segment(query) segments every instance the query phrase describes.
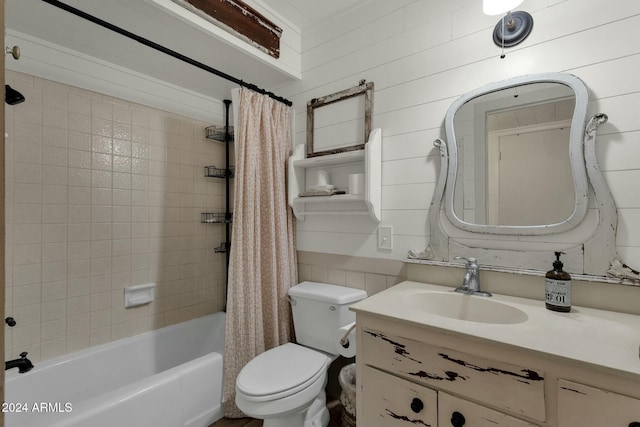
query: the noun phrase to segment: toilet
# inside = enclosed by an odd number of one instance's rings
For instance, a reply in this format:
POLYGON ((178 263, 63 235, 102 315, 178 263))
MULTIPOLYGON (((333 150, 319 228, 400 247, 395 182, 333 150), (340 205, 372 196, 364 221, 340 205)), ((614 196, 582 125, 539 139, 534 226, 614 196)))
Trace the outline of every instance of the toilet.
POLYGON ((263 427, 327 427, 329 420, 329 413, 326 407, 325 386, 327 382, 327 371, 330 363, 338 357, 336 346, 336 330, 355 321, 355 314, 348 309, 350 305, 367 297, 366 292, 362 290, 314 282, 303 282, 289 289, 288 298, 292 307, 294 326, 297 343, 287 343, 269 350, 255 357, 240 371, 236 381, 236 405, 248 416, 264 420, 263 427))

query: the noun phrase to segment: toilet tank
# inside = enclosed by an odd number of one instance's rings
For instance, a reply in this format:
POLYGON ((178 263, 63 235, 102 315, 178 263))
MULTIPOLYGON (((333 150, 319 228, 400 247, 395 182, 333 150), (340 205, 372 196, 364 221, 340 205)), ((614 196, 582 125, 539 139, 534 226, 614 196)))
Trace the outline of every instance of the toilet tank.
POLYGON ((337 354, 335 340, 337 329, 355 321, 355 313, 349 310, 350 305, 367 297, 367 293, 363 290, 321 283, 305 281, 289 289, 288 293, 292 308, 295 333, 297 344, 323 351, 332 354, 337 354))

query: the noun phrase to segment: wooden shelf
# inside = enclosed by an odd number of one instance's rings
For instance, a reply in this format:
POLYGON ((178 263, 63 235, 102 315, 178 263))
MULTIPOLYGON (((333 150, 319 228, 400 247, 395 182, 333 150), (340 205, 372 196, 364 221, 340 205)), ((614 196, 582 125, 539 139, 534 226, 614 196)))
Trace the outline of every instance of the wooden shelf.
POLYGON ((364 195, 358 195, 342 194, 344 195, 321 196, 299 197, 292 198, 294 203, 303 203, 307 204, 320 203, 333 203, 354 202, 365 201, 364 195))
MULTIPOLYGON (((300 220, 304 220, 307 215, 368 215, 374 222, 379 222, 381 218, 381 129, 374 129, 371 133, 364 149, 329 155, 309 158, 305 158, 305 145, 298 145, 289 161, 289 178, 288 199, 296 217, 300 220), (350 173, 360 173, 364 170, 365 180, 365 189, 364 194, 360 195, 345 194, 329 196, 298 197, 299 194, 307 189, 306 183, 307 169, 325 168, 341 169, 341 173, 335 174, 345 178, 350 173)), ((342 182, 342 186, 338 185, 338 188, 344 188, 348 183, 342 182)))
POLYGON ((353 162, 355 163, 364 161, 365 157, 365 150, 356 150, 347 152, 316 157, 299 159, 293 161, 293 166, 306 168, 309 167, 317 167, 342 164, 353 162))

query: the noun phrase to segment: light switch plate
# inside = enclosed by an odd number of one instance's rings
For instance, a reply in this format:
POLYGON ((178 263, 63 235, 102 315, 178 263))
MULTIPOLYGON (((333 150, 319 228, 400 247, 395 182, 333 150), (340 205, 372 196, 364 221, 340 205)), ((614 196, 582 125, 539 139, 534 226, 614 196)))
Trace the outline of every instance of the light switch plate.
POLYGON ((393 249, 393 227, 389 226, 378 226, 378 249, 391 250, 393 249))

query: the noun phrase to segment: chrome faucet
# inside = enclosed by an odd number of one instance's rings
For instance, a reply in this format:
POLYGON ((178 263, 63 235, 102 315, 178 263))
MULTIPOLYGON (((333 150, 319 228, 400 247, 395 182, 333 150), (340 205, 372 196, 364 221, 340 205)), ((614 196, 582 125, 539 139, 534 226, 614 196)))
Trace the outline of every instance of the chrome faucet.
POLYGON ((455 289, 455 291, 466 294, 483 296, 488 297, 492 297, 491 293, 480 290, 480 280, 479 269, 476 258, 471 257, 467 258, 461 256, 457 256, 453 259, 458 260, 462 259, 467 261, 466 266, 466 271, 462 285, 455 289))

